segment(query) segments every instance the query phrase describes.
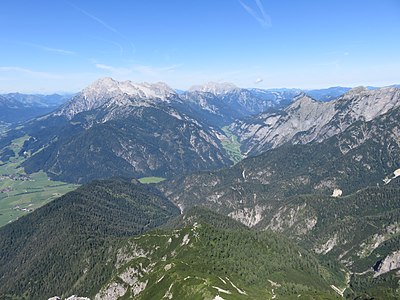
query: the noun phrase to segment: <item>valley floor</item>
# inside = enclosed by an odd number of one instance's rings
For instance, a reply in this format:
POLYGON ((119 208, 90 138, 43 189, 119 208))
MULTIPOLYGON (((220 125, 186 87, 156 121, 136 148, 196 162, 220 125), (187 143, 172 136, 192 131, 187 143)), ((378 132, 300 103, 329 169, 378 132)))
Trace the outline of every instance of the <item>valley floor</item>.
POLYGON ((10 158, 7 162, 0 161, 0 227, 5 225, 57 198, 71 191, 76 189, 78 185, 55 181, 50 180, 47 175, 43 172, 34 173, 29 175, 24 172, 20 165, 25 159, 23 156, 19 156, 18 153, 24 142, 28 137, 26 136, 15 140, 8 148, 15 152, 15 156, 10 158))

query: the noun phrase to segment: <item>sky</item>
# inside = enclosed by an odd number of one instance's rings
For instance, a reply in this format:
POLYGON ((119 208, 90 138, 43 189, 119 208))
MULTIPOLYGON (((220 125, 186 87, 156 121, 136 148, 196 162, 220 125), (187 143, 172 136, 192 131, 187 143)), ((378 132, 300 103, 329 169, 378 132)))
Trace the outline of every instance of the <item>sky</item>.
POLYGON ((115 0, 111 1, 65 0, 2 0, 0 4, 0 93, 9 92, 51 93, 56 92, 77 92, 98 78, 105 77, 136 82, 165 82, 174 88, 181 89, 211 81, 220 82, 231 82, 241 87, 274 88, 323 88, 333 86, 383 86, 400 83, 400 0, 275 0, 115 0))

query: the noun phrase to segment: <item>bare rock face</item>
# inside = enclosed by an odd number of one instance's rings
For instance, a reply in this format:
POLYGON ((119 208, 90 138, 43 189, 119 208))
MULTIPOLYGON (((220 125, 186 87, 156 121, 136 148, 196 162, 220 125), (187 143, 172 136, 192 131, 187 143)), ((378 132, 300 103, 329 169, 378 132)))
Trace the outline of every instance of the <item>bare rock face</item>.
POLYGON ((396 269, 400 269, 400 250, 398 250, 387 256, 386 257, 379 265, 374 275, 375 278, 381 275, 396 269))
POLYGON ((294 102, 283 110, 278 112, 261 114, 254 118, 237 121, 230 126, 230 130, 239 136, 246 154, 258 154, 269 149, 275 148, 287 142, 306 144, 312 142, 320 142, 327 138, 342 132, 357 120, 369 121, 377 117, 386 113, 391 109, 400 105, 400 89, 393 87, 388 87, 375 90, 369 90, 366 88, 360 87, 351 90, 336 100, 329 102, 319 102, 303 94, 296 98, 294 102))
MULTIPOLYGON (((78 295, 73 295, 69 297, 64 299, 65 300, 90 300, 90 298, 77 296, 78 295)), ((48 299, 49 300, 61 300, 63 299, 57 296, 55 296, 48 299)))
POLYGON ((342 196, 342 192, 343 193, 341 189, 336 189, 338 188, 334 189, 333 194, 332 192, 332 197, 338 197, 342 196))
POLYGON ((238 89, 238 87, 231 83, 225 83, 227 82, 221 83, 213 82, 209 82, 203 85, 198 85, 192 86, 189 90, 189 91, 194 92, 194 91, 205 92, 211 93, 216 95, 221 94, 225 94, 233 90, 238 89))
POLYGON ((126 286, 120 283, 112 282, 114 283, 110 283, 107 287, 103 289, 95 296, 95 300, 115 300, 121 297, 125 294, 127 290, 126 286))
POLYGON ((314 251, 319 254, 326 254, 332 250, 338 243, 338 238, 336 234, 335 235, 327 240, 326 243, 323 244, 318 247, 315 248, 314 251))
POLYGON ((154 100, 164 101, 168 102, 168 98, 178 96, 174 90, 164 83, 157 83, 153 84, 147 83, 134 83, 130 81, 119 82, 111 78, 103 78, 96 81, 87 87, 75 96, 53 115, 63 115, 70 119, 77 114, 86 111, 96 109, 102 106, 119 106, 121 107, 143 105, 147 102, 154 102, 154 100))

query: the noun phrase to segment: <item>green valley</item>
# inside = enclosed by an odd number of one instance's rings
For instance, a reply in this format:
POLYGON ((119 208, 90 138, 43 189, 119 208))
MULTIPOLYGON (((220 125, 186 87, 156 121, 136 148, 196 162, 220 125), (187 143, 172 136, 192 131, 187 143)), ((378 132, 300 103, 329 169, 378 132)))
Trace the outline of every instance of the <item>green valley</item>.
POLYGON ((229 130, 228 126, 225 126, 221 128, 227 137, 222 140, 222 144, 224 148, 227 152, 230 158, 235 164, 239 162, 243 159, 243 156, 240 149, 240 144, 237 137, 229 130))
POLYGON ((55 181, 50 180, 46 174, 42 171, 28 175, 20 165, 26 158, 20 152, 23 144, 30 136, 25 136, 20 138, 13 140, 11 144, 0 152, 0 227, 10 222, 15 220, 24 215, 61 196, 66 193, 76 189, 78 185, 55 181))

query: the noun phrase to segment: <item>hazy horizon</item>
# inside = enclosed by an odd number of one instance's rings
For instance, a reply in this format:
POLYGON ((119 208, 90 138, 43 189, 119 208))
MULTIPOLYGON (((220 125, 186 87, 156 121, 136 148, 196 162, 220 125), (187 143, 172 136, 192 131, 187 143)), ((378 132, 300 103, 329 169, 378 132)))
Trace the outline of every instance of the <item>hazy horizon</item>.
MULTIPOLYGON (((365 85, 349 86, 330 86, 315 88, 309 88, 287 87, 267 87, 265 88, 257 86, 247 87, 237 86, 238 88, 249 89, 275 90, 280 90, 285 89, 292 90, 290 89, 297 90, 295 89, 306 91, 318 90, 321 89, 321 90, 333 88, 349 88, 351 89, 359 87, 376 88, 380 88, 394 86, 398 87, 400 84, 395 83, 390 85, 378 86, 365 85)), ((83 86, 81 89, 73 91, 59 91, 55 90, 55 91, 44 92, 32 90, 24 91, 12 90, 14 91, 1 91, 0 89, 0 94, 14 94, 14 93, 38 95, 50 95, 54 94, 65 95, 72 95, 81 92, 84 88, 98 80, 105 77, 100 77, 91 82, 87 86, 83 86)), ((178 92, 185 92, 189 90, 193 86, 198 86, 198 84, 194 84, 188 87, 190 88, 184 89, 176 88, 172 86, 169 86, 173 89, 178 92)), ((204 82, 200 85, 206 84, 211 82, 204 82)), ((136 83, 144 83, 142 82, 133 82, 136 83)), ((220 82, 223 83, 229 83, 227 82, 220 82)), ((120 81, 125 81, 124 79, 120 81)), ((130 79, 125 79, 128 80, 130 79)))

